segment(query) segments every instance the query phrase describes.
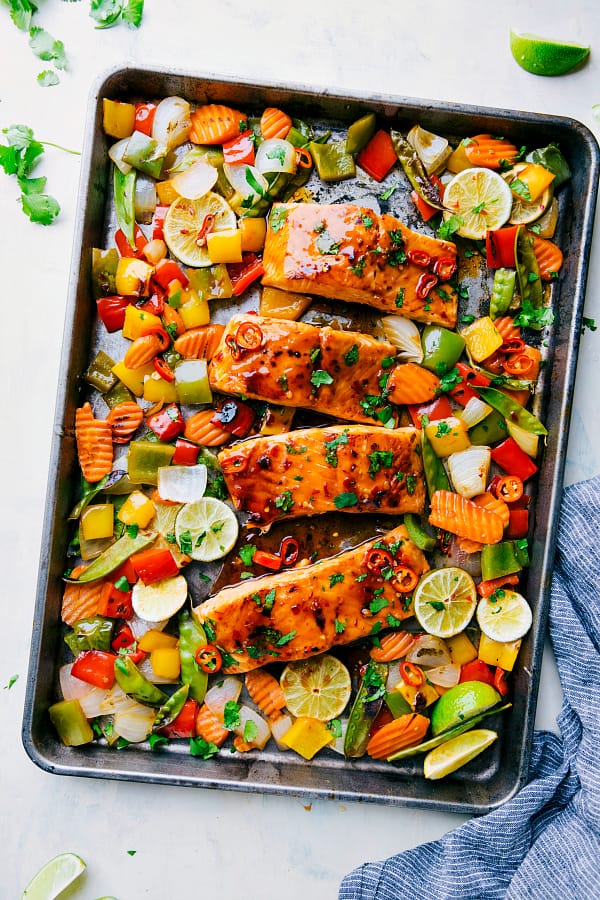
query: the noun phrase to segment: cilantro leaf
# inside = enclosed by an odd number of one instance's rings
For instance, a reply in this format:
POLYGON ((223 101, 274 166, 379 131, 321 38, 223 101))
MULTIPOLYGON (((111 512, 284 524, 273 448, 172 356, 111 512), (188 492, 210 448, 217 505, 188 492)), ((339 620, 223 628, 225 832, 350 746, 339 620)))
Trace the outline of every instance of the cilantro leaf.
POLYGON ((377 672, 373 663, 369 662, 365 671, 362 684, 367 689, 373 691, 365 697, 363 701, 365 703, 374 701, 384 696, 386 692, 386 685, 384 680, 381 675, 377 672))
POLYGON ((334 621, 335 632, 336 634, 340 634, 344 632, 346 627, 346 623, 336 618, 334 621))
POLYGON ((37 80, 41 87, 46 87, 53 86, 59 84, 60 80, 55 72, 51 70, 44 70, 37 75, 37 80))
POLYGON ((358 505, 358 496, 353 492, 342 492, 334 497, 334 504, 337 509, 341 509, 353 506, 358 505))
POLYGON ((249 719, 244 724, 243 736, 243 740, 248 743, 252 743, 258 735, 258 728, 256 724, 253 720, 249 719))
POLYGON ((16 674, 12 676, 11 676, 8 682, 4 687, 5 690, 10 690, 18 680, 20 675, 16 674))
POLYGON ((554 320, 554 315, 551 309, 546 307, 534 308, 530 301, 526 300, 523 304, 522 308, 518 314, 514 317, 514 324, 536 330, 541 330, 547 325, 553 324, 554 320))
POLYGON ((326 723, 326 727, 330 730, 334 738, 338 739, 342 737, 342 725, 340 719, 335 718, 326 723))
POLYGON ((327 371, 323 370, 316 370, 312 372, 310 380, 311 384, 317 388, 322 385, 329 385, 333 383, 334 379, 327 371))
POLYGON ((251 566, 254 555, 256 551, 256 546, 252 544, 248 544, 240 548, 239 553, 240 558, 245 566, 251 566))
POLYGON ((53 61, 56 68, 63 70, 67 68, 67 61, 63 42, 56 39, 41 27, 32 27, 29 33, 30 35, 29 44, 34 53, 41 59, 45 61, 53 61))
POLYGON ((344 582, 344 574, 339 572, 333 574, 329 576, 329 587, 332 588, 336 584, 344 582))
POLYGON ((28 0, 3 0, 10 7, 11 11, 10 13, 12 21, 19 30, 25 31, 29 31, 32 16, 37 10, 37 6, 28 0))
POLYGON ((212 742, 208 742, 200 737, 190 738, 189 751, 192 756, 199 757, 204 760, 208 760, 219 752, 217 745, 212 742))
POLYGON ((223 725, 226 730, 233 730, 241 725, 240 709, 240 705, 234 701, 231 700, 226 702, 223 711, 223 725))
POLYGON ((292 495, 289 490, 285 490, 275 498, 275 507, 281 510, 283 515, 284 514, 290 511, 294 505, 294 500, 292 495))
POLYGON ((133 27, 137 28, 140 26, 144 9, 144 0, 128 0, 122 10, 122 18, 125 23, 133 27))
POLYGON ((383 466, 386 468, 391 466, 393 461, 393 451, 382 451, 376 450, 369 454, 368 453, 369 465, 369 474, 373 479, 383 466))
POLYGON ((448 219, 441 224, 437 232, 438 239, 450 240, 454 234, 456 232, 465 224, 463 218, 457 215, 451 215, 448 219))
POLYGON ((337 453, 337 449, 340 445, 344 445, 348 444, 348 429, 346 429, 337 437, 324 443, 326 462, 333 467, 337 467, 338 462, 337 453))
POLYGON ((23 211, 29 218, 34 223, 45 225, 49 225, 53 223, 60 211, 60 206, 56 200, 49 195, 41 193, 32 193, 28 194, 22 194, 21 199, 23 211))
POLYGON ((291 641, 296 635, 298 631, 294 630, 286 634, 281 636, 276 642, 276 646, 283 646, 291 641))
POLYGON ((107 28, 111 27, 117 23, 123 11, 122 0, 91 0, 89 16, 97 22, 96 28, 107 28))
POLYGON ((269 227, 273 233, 277 233, 282 227, 287 220, 288 210, 283 207, 275 207, 277 208, 272 208, 269 217, 269 227))
POLYGON ((349 351, 343 357, 346 364, 348 366, 354 365, 358 361, 359 357, 359 348, 357 344, 353 344, 349 351))
POLYGON ((593 318, 585 317, 585 315, 582 319, 581 332, 583 334, 587 328, 588 329, 593 332, 596 331, 598 326, 593 318))

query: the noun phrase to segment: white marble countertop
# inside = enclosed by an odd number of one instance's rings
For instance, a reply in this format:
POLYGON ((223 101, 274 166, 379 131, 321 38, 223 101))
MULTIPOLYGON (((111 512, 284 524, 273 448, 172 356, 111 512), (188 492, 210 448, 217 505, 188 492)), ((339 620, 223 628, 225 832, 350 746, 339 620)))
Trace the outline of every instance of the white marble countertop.
MULTIPOLYGON (((63 212, 51 228, 31 225, 18 209, 15 182, 0 172, 2 303, 4 342, 0 359, 3 406, 0 458, 4 477, 1 534, 3 582, 0 605, 5 621, 0 668, 0 689, 18 674, 14 687, 0 691, 0 798, 1 897, 16 898, 42 862, 67 849, 82 855, 89 867, 77 897, 87 900, 110 893, 121 900, 217 894, 222 897, 332 900, 342 875, 366 859, 381 858, 439 836, 464 821, 464 816, 321 800, 307 806, 293 798, 60 777, 38 770, 23 752, 20 734, 59 358, 77 194, 79 159, 48 148, 39 174, 48 175, 48 191, 60 200, 63 212), (27 413, 29 396, 37 398, 35 420, 27 413)), ((59 86, 42 89, 34 76, 46 66, 32 55, 25 36, 11 25, 6 7, 0 6, 2 53, 0 88, 0 127, 26 122, 40 139, 81 148, 88 90, 101 70, 128 62, 176 67, 254 79, 326 85, 333 90, 358 90, 560 114, 579 119, 600 136, 600 123, 593 118, 592 105, 600 102, 600 22, 596 0, 484 3, 468 0, 388 3, 383 0, 293 4, 261 0, 200 4, 192 0, 148 1, 141 30, 95 31, 85 3, 43 3, 38 22, 65 43, 70 65, 59 86), (507 48, 510 27, 593 45, 592 58, 581 71, 561 78, 538 78, 518 69, 507 48)), ((586 331, 582 340, 566 469, 568 483, 600 472, 600 423, 597 394, 600 336, 586 331)), ((553 729, 561 691, 550 651, 545 652, 537 726, 553 729)), ((588 283, 586 315, 600 320, 600 233, 597 228, 588 283)))

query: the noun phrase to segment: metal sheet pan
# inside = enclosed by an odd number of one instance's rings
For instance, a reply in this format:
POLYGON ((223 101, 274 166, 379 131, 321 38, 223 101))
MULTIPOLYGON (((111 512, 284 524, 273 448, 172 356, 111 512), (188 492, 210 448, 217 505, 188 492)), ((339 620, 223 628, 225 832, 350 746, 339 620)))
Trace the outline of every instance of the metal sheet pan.
MULTIPOLYGON (((598 180, 600 154, 594 137, 579 121, 512 110, 489 109, 379 95, 341 95, 303 86, 281 87, 235 81, 207 75, 123 67, 102 77, 92 91, 86 134, 59 383, 23 727, 23 745, 33 761, 46 771, 64 774, 348 800, 370 801, 467 813, 484 813, 508 800, 526 779, 543 647, 557 521, 598 180), (402 131, 416 122, 434 131, 458 138, 475 133, 503 134, 519 145, 541 146, 556 140, 570 162, 574 178, 561 192, 559 245, 567 252, 561 279, 551 286, 556 321, 549 334, 545 375, 536 403, 550 432, 537 483, 537 502, 527 594, 534 611, 534 625, 523 645, 515 673, 513 706, 500 724, 501 740, 485 764, 476 759, 455 776, 434 784, 417 775, 419 764, 410 761, 398 768, 369 760, 349 761, 328 756, 308 763, 274 751, 221 757, 205 762, 192 758, 183 744, 157 754, 140 744, 118 753, 99 743, 75 749, 64 747, 49 724, 47 709, 57 698, 57 673, 61 658, 62 635, 60 616, 63 571, 67 539, 65 523, 74 495, 77 465, 73 428, 74 412, 81 399, 80 376, 87 366, 94 333, 94 305, 89 288, 91 247, 103 245, 111 223, 107 192, 108 183, 107 142, 102 130, 102 97, 125 100, 162 97, 177 94, 195 103, 212 101, 232 104, 249 111, 279 104, 291 113, 342 128, 369 109, 402 131)), ((486 292, 481 271, 471 270, 460 277, 472 287, 469 311, 476 311, 486 292)), ((409 224, 419 226, 414 212, 400 191, 391 209, 409 224)), ((345 201, 362 196, 360 189, 343 182, 325 196, 345 201)))

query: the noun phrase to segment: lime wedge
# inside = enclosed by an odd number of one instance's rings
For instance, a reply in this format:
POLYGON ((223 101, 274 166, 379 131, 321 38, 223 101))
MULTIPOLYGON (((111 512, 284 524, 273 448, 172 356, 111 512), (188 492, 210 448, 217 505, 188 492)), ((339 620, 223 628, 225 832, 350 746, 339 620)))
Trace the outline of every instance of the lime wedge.
POLYGON ((491 686, 483 682, 472 681, 462 683, 448 690, 433 706, 431 717, 431 735, 436 736, 488 710, 500 702, 501 698, 499 693, 491 686))
POLYGON ((555 76, 568 73, 585 61, 590 53, 590 47, 568 42, 559 42, 526 33, 518 33, 510 29, 510 48, 514 59, 524 70, 537 75, 546 76, 555 76))
POLYGON ((215 498, 205 497, 195 502, 186 504, 179 513, 176 520, 176 537, 180 547, 186 547, 185 552, 194 559, 203 562, 213 561, 226 555, 234 546, 238 536, 239 527, 237 518, 229 506, 215 498))
POLYGON ((86 867, 86 863, 77 855, 69 852, 58 855, 46 863, 37 873, 25 889, 22 895, 22 900, 54 900, 82 874, 86 867))
POLYGON ((498 736, 496 732, 485 729, 474 729, 448 741, 428 753, 424 761, 424 775, 427 780, 438 780, 452 773, 473 759, 494 742, 498 736))
POLYGON ((445 567, 427 572, 421 579, 414 593, 413 602, 414 614, 422 627, 430 634, 442 638, 449 638, 461 632, 469 623, 475 611, 477 594, 473 579, 467 572, 457 567, 445 567))

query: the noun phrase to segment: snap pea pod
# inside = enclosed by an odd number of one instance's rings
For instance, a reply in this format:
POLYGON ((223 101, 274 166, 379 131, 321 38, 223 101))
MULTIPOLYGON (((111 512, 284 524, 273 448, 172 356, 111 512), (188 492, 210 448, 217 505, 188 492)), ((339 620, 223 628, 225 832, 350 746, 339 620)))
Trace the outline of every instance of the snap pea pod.
POLYGON ((115 212, 119 226, 125 235, 131 246, 135 246, 135 196, 136 172, 133 168, 126 176, 113 165, 115 212))
POLYGON ((436 209, 443 210, 443 205, 439 193, 430 181, 424 166, 417 154, 409 143, 398 131, 392 130, 391 137, 393 145, 400 163, 410 183, 420 197, 436 209))
POLYGON ((516 271, 512 269, 502 268, 495 269, 495 271, 490 303, 490 317, 494 320, 507 312, 513 299, 516 280, 516 271))
POLYGON ((73 626, 71 632, 64 637, 65 642, 75 657, 81 652, 88 650, 96 650, 109 651, 114 627, 114 620, 98 615, 78 620, 73 626))
POLYGON ((157 730, 172 723, 177 717, 181 711, 187 699, 189 691, 189 685, 185 684, 180 688, 174 692, 157 711, 153 725, 153 731, 157 730))
POLYGON ((83 496, 74 507, 69 515, 68 520, 74 520, 78 519, 83 511, 95 496, 102 492, 107 492, 116 485, 126 476, 126 472, 122 470, 113 470, 96 483, 92 484, 82 479, 83 487, 83 496))
POLYGON ((189 612, 185 611, 179 615, 179 650, 181 665, 181 679, 183 683, 189 686, 190 697, 200 703, 204 700, 208 682, 208 675, 200 669, 196 661, 196 654, 198 649, 206 645, 207 641, 205 631, 192 617, 189 612))
POLYGON ((162 707, 169 699, 167 695, 155 685, 148 681, 128 656, 120 656, 115 661, 114 668, 116 681, 124 692, 140 703, 155 707, 162 707))
POLYGON ((404 516, 404 524, 407 530, 410 540, 420 549, 424 551, 432 551, 437 547, 437 542, 435 538, 429 535, 423 526, 421 517, 415 514, 407 513, 404 516))
POLYGON ((541 308, 543 301, 543 294, 537 261, 533 248, 533 237, 522 228, 518 235, 516 245, 516 266, 522 303, 529 302, 535 308, 541 308))
POLYGON ((128 533, 124 535, 91 563, 74 583, 78 584, 91 582, 108 575, 133 555, 146 547, 156 539, 158 533, 139 530, 135 538, 131 538, 128 533))
POLYGON ((385 683, 388 669, 386 664, 375 662, 371 660, 367 666, 359 689, 349 717, 344 743, 344 755, 348 758, 358 758, 365 754, 371 727, 382 706, 384 698, 384 691, 373 689, 378 681, 382 687, 385 683), (375 695, 375 699, 369 700, 370 695, 375 695))
POLYGON ((353 157, 346 152, 345 142, 334 142, 330 144, 322 144, 312 140, 309 148, 321 180, 328 182, 337 181, 356 176, 356 171, 353 157))
POLYGON ((439 490, 450 491, 451 489, 447 473, 441 460, 436 455, 426 434, 423 426, 421 433, 421 445, 423 466, 428 493, 430 500, 435 492, 439 490))
POLYGON ((498 412, 509 422, 514 423, 525 430, 530 433, 544 436, 548 434, 547 430, 543 424, 531 413, 522 407, 516 402, 495 388, 482 387, 477 389, 482 399, 498 412))

